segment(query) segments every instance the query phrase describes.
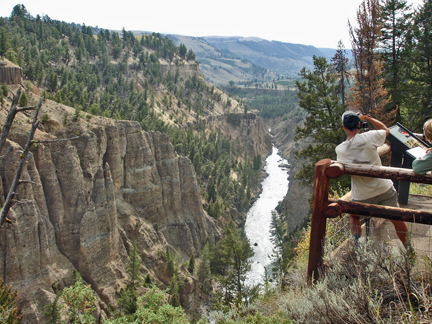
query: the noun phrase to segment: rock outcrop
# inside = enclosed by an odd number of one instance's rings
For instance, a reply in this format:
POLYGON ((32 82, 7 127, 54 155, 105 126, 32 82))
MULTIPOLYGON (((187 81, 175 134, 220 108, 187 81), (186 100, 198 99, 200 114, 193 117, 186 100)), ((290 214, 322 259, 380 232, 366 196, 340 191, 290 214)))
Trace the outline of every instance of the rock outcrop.
MULTIPOLYGON (((49 119, 36 134, 36 139, 42 141, 34 146, 22 178, 32 182, 20 184, 16 202, 9 215, 13 224, 0 229, 0 272, 4 281, 18 291, 18 303, 23 315, 23 323, 34 323, 43 322, 43 305, 53 301, 57 287, 61 288, 71 283, 73 270, 78 270, 84 279, 98 295, 101 314, 108 305, 115 306, 116 291, 125 284, 126 277, 125 268, 129 261, 128 250, 135 243, 141 256, 144 276, 148 272, 154 281, 163 287, 169 284, 169 278, 166 274, 163 257, 160 252, 169 249, 178 251, 184 260, 192 254, 199 255, 206 238, 215 243, 221 230, 203 209, 193 166, 189 159, 176 155, 166 134, 144 132, 137 122, 118 121, 97 117, 87 120, 72 121, 74 109, 58 104, 44 104, 42 114, 49 114, 49 119)), ((11 133, 8 144, 2 153, 1 198, 9 189, 29 126, 26 116, 18 116, 11 133)), ((195 295, 194 284, 190 279, 186 287, 187 293, 181 296, 183 304, 192 305, 195 295)), ((6 109, 0 111, 0 120, 4 120, 6 109)))
POLYGON ((194 75, 198 75, 199 69, 198 63, 190 61, 184 62, 184 61, 178 64, 171 62, 163 61, 163 59, 160 63, 161 71, 161 73, 165 78, 169 71, 171 74, 173 78, 177 73, 183 77, 191 77, 194 75))
POLYGON ((0 84, 20 84, 22 80, 23 74, 23 69, 20 67, 5 59, 1 60, 0 61, 0 84))
POLYGON ((250 113, 248 114, 239 113, 235 114, 227 114, 209 117, 207 120, 207 127, 214 131, 220 131, 225 134, 229 134, 234 138, 239 140, 242 144, 242 148, 246 153, 249 159, 253 159, 257 155, 261 155, 263 160, 264 160, 266 156, 270 154, 272 150, 272 139, 268 129, 263 119, 250 113), (239 122, 237 126, 227 122, 229 115, 237 115, 239 118, 239 122))

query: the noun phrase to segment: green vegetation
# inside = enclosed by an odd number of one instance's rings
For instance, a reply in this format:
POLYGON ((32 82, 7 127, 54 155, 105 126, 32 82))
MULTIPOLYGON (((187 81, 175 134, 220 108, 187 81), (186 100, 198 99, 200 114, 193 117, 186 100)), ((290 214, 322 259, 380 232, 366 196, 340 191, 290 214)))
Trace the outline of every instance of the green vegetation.
POLYGON ((188 157, 193 163, 201 188, 201 193, 206 203, 205 208, 210 216, 216 219, 224 215, 228 208, 234 207, 239 211, 246 211, 253 199, 253 192, 256 192, 259 184, 259 170, 256 166, 259 158, 255 157, 255 168, 252 159, 252 162, 247 156, 245 161, 242 160, 243 153, 239 143, 234 141, 228 137, 224 137, 221 133, 212 132, 208 133, 203 129, 198 127, 199 131, 195 134, 190 128, 186 134, 183 130, 171 128, 167 130, 171 141, 175 149, 178 153, 188 157))
POLYGON ((308 184, 312 183, 315 163, 324 158, 336 158, 335 147, 346 139, 346 134, 341 126, 340 117, 347 107, 341 103, 341 99, 339 95, 339 87, 337 75, 332 65, 328 63, 325 58, 314 56, 314 71, 309 71, 304 68, 299 72, 304 81, 297 81, 299 104, 307 113, 303 126, 297 126, 295 141, 302 140, 306 138, 311 138, 315 141, 304 149, 295 153, 298 157, 308 159, 309 163, 295 176, 308 184))
POLYGON ((17 315, 18 311, 17 307, 16 302, 17 295, 15 291, 1 280, 0 281, 0 323, 11 324, 19 323, 21 316, 17 315))
MULTIPOLYGON (((139 122, 145 131, 157 130, 168 133, 178 153, 189 157, 196 169, 204 198, 207 202, 206 209, 214 218, 222 216, 227 208, 234 207, 241 211, 245 211, 253 198, 252 192, 256 191, 258 183, 258 170, 254 169, 249 158, 244 156, 238 144, 220 134, 206 134, 202 125, 198 123, 197 130, 170 127, 168 121, 160 119, 160 112, 168 114, 172 124, 181 124, 187 122, 186 115, 201 116, 213 111, 215 103, 222 102, 221 94, 195 74, 186 79, 181 78, 178 70, 162 73, 160 58, 177 66, 187 61, 194 61, 194 54, 182 44, 178 47, 169 39, 158 34, 134 36, 131 32, 124 30, 120 34, 106 30, 98 30, 98 34, 94 35, 95 29, 54 20, 47 16, 32 17, 23 5, 17 5, 13 10, 11 16, 0 20, 0 31, 3 42, 2 49, 6 58, 23 67, 26 78, 46 91, 42 94, 47 98, 76 108, 73 121, 83 118, 90 119, 93 114, 116 119, 127 119, 139 122), (161 86, 165 87, 167 95, 162 98, 157 97, 161 86), (232 172, 242 179, 240 183, 230 176, 232 172)), ((225 105, 228 110, 232 103, 229 99, 225 105)), ((7 87, 2 87, 3 95, 7 95, 7 87)), ((26 100, 25 92, 20 100, 26 100)), ((67 125, 67 115, 63 122, 67 125)))
POLYGON ((424 195, 428 196, 432 196, 432 186, 430 185, 423 184, 417 183, 411 183, 410 188, 410 194, 424 195))
POLYGON ((139 323, 153 323, 157 324, 172 323, 189 323, 184 312, 181 307, 174 307, 168 303, 167 296, 164 292, 159 290, 156 286, 154 286, 142 296, 137 298, 137 309, 133 317, 125 315, 117 318, 104 321, 103 323, 110 324, 139 323))
POLYGON ((232 304, 238 306, 244 303, 247 305, 257 297, 258 286, 251 289, 245 286, 246 274, 251 268, 251 264, 249 259, 254 253, 244 232, 238 229, 233 221, 225 224, 223 237, 217 244, 213 253, 213 258, 211 264, 212 273, 216 275, 218 283, 223 287, 215 293, 213 308, 220 310, 228 311, 232 304))
POLYGON ((166 124, 158 118, 154 108, 164 106, 172 116, 175 123, 183 123, 184 116, 179 108, 184 108, 198 116, 204 114, 204 110, 212 110, 217 96, 212 97, 213 90, 195 75, 187 79, 179 78, 178 70, 163 72, 159 60, 163 59, 178 66, 183 62, 196 60, 194 53, 184 47, 179 48, 169 39, 158 34, 134 36, 131 32, 123 30, 122 35, 106 30, 100 30, 96 36, 92 28, 58 21, 46 16, 31 17, 23 5, 17 5, 12 12, 11 18, 0 18, 1 54, 6 58, 23 68, 25 78, 42 88, 46 89, 44 97, 92 114, 119 119, 128 119, 140 122, 145 130, 163 130, 166 124), (155 89, 162 85, 167 89, 170 95, 167 101, 163 102, 157 96, 155 89))
POLYGON ((95 320, 91 314, 95 308, 96 296, 89 285, 86 285, 83 281, 79 273, 75 270, 74 275, 73 284, 70 286, 65 288, 57 293, 54 302, 45 306, 44 310, 44 314, 50 323, 59 323, 61 318, 67 318, 72 323, 94 323, 95 320))
POLYGON ((280 117, 285 120, 291 118, 302 119, 305 115, 303 111, 299 108, 298 102, 297 95, 296 91, 285 91, 283 96, 275 96, 267 95, 259 96, 249 103, 250 108, 253 110, 258 110, 261 117, 265 119, 276 118, 280 117))
POLYGON ((241 99, 245 104, 248 109, 258 113, 258 115, 265 119, 280 118, 284 120, 291 118, 295 118, 300 121, 305 115, 305 112, 299 108, 298 104, 297 91, 291 90, 281 90, 276 92, 271 90, 256 91, 256 89, 235 87, 227 87, 223 89, 234 97, 241 99))
POLYGON ((296 86, 295 81, 296 80, 279 80, 275 82, 276 84, 286 87, 294 87, 296 86))

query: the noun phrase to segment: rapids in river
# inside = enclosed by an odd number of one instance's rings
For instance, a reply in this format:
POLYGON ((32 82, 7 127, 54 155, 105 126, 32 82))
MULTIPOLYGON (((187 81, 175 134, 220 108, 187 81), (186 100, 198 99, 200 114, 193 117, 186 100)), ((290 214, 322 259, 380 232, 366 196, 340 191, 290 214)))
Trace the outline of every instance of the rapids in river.
POLYGON ((246 285, 251 286, 264 282, 266 268, 269 276, 274 260, 273 251, 275 247, 271 239, 271 235, 270 231, 271 227, 272 211, 274 211, 278 204, 284 197, 288 190, 288 161, 280 156, 277 148, 273 146, 272 152, 265 161, 265 170, 268 175, 262 184, 262 192, 249 210, 246 217, 245 230, 246 234, 255 253, 251 260, 251 271, 247 274, 246 285))

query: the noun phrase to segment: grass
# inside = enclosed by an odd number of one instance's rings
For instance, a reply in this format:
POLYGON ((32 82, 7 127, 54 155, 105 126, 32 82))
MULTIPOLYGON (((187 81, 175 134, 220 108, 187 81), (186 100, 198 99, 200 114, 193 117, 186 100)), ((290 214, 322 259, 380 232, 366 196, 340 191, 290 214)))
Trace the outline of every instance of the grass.
POLYGON ((419 183, 411 183, 410 188, 410 194, 424 195, 428 196, 432 196, 432 185, 423 184, 419 183))
POLYGON ((296 86, 295 81, 296 80, 280 80, 275 82, 276 84, 288 87, 294 87, 296 86))
POLYGON ((212 66, 212 63, 209 61, 211 60, 200 58, 199 61, 201 64, 204 64, 212 66))
POLYGON ((222 59, 217 60, 219 61, 226 64, 231 66, 234 67, 238 67, 236 62, 234 60, 222 59))

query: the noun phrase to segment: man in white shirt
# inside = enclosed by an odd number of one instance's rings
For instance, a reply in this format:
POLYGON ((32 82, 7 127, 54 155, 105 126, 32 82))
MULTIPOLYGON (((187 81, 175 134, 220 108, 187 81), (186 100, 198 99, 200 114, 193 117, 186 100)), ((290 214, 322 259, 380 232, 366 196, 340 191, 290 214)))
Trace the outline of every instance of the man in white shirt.
MULTIPOLYGON (((337 160, 343 162, 381 166, 381 160, 378 153, 378 147, 384 144, 386 138, 389 134, 389 129, 380 121, 367 115, 359 114, 352 111, 347 111, 342 116, 343 127, 347 135, 347 139, 336 147, 337 160), (361 122, 367 121, 377 129, 361 133, 361 122)), ((390 179, 377 178, 353 175, 351 179, 351 187, 352 201, 387 206, 398 207, 397 194, 390 179)), ((361 225, 359 215, 350 214, 350 226, 355 242, 361 237, 361 225)), ((397 234, 402 243, 405 243, 407 228, 405 222, 391 220, 395 228, 397 234)))

